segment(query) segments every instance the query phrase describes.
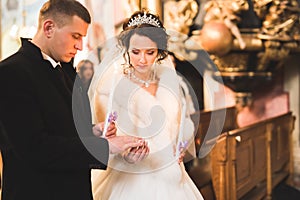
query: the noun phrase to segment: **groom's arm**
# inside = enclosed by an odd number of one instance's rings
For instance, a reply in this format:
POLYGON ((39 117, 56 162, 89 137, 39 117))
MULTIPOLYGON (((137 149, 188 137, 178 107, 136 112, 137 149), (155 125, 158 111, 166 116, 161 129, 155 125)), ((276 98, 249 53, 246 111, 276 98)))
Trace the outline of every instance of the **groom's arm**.
MULTIPOLYGON (((78 170, 92 166, 96 166, 104 169, 107 164, 109 153, 109 148, 108 141, 102 138, 98 138, 92 135, 83 139, 79 137, 74 128, 70 129, 66 127, 72 127, 73 119, 60 117, 63 119, 58 123, 51 123, 58 119, 50 119, 46 118, 40 104, 46 102, 39 102, 35 93, 36 86, 30 78, 30 74, 21 67, 12 65, 1 69, 0 78, 0 118, 6 131, 6 135, 11 147, 11 151, 16 157, 22 163, 37 169, 44 170, 78 170), (49 127, 49 123, 52 124, 53 127, 49 127), (59 130, 55 132, 52 130, 59 130)), ((61 113, 54 114, 53 116, 61 115, 64 116, 70 116, 64 113, 67 108, 64 108, 63 105, 56 105, 52 103, 48 105, 53 107, 53 113, 58 112, 57 108, 61 107, 61 113)), ((46 92, 51 92, 51 88, 45 88, 46 92)))

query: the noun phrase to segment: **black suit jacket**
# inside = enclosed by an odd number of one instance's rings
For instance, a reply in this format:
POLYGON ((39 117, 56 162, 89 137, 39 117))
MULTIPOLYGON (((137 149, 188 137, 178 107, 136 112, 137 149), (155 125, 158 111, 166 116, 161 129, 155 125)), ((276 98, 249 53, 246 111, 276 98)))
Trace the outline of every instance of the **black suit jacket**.
MULTIPOLYGON (((97 168, 106 169, 109 151, 107 140, 92 136, 90 118, 87 106, 80 108, 82 99, 75 100, 75 97, 80 98, 86 94, 80 93, 80 87, 74 87, 74 97, 72 102, 71 88, 67 89, 62 83, 49 62, 43 59, 40 49, 27 40, 22 39, 22 46, 17 53, 11 56, 0 63, 0 119, 5 130, 7 141, 5 145, 10 148, 3 148, 3 175, 2 200, 23 199, 50 199, 56 200, 77 199, 83 200, 92 199, 90 176, 90 168, 97 168), (74 120, 78 122, 75 125, 74 120)), ((73 82, 76 73, 71 63, 62 63, 63 68, 73 82)))

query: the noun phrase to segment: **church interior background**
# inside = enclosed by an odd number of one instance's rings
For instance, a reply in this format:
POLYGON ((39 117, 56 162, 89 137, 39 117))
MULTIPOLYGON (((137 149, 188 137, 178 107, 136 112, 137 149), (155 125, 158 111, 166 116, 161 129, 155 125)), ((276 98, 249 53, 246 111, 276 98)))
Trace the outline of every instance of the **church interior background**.
MULTIPOLYGON (((300 136, 299 132, 300 104, 300 68, 299 64, 300 44, 300 0, 79 0, 89 9, 93 20, 87 36, 84 41, 85 47, 75 58, 75 64, 84 58, 89 58, 95 63, 99 63, 105 51, 104 43, 119 33, 123 20, 141 8, 146 8, 160 16, 170 36, 169 49, 175 55, 177 69, 188 81, 193 92, 193 102, 198 105, 200 117, 195 123, 199 125, 195 134, 195 140, 198 158, 186 163, 186 168, 205 199, 231 200, 238 199, 278 199, 276 189, 283 184, 290 189, 285 195, 286 199, 293 199, 289 196, 300 191, 300 136)), ((17 50, 20 44, 19 37, 32 37, 36 30, 38 10, 45 1, 41 0, 0 0, 1 19, 0 32, 0 59, 4 59, 17 50)))

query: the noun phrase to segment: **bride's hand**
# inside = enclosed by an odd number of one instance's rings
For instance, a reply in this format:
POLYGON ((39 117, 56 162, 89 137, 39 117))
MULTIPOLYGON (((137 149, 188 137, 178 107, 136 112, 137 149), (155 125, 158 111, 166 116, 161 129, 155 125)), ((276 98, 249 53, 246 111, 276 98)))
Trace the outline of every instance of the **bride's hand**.
POLYGON ((140 146, 139 147, 130 149, 130 151, 126 152, 123 156, 125 161, 132 164, 138 162, 139 162, 146 158, 149 154, 149 148, 147 142, 143 141, 145 142, 140 146))
MULTIPOLYGON (((177 161, 179 165, 182 161, 183 163, 183 161, 185 154, 185 150, 187 149, 183 148, 180 148, 180 153, 177 161)), ((174 156, 176 155, 176 150, 175 146, 173 150, 174 156)))
POLYGON ((185 153, 184 149, 182 149, 179 156, 178 161, 178 165, 179 163, 180 165, 181 161, 182 163, 185 155, 185 153))

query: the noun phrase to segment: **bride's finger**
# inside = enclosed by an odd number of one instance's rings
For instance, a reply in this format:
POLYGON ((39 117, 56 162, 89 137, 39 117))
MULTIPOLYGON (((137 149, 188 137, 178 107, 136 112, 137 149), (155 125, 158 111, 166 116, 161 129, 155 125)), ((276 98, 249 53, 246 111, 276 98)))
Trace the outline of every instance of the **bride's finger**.
POLYGON ((140 161, 144 159, 148 156, 149 151, 148 148, 144 148, 139 155, 137 159, 137 161, 140 161))

